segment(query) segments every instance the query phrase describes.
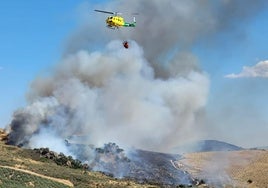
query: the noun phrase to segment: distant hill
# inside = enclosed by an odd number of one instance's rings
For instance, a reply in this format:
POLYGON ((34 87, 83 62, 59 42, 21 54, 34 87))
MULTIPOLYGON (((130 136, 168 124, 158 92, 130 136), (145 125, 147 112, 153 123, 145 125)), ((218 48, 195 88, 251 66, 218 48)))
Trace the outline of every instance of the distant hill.
POLYGON ((174 151, 180 153, 199 152, 219 151, 234 151, 243 150, 243 148, 232 144, 216 140, 203 140, 199 141, 188 144, 181 146, 175 148, 174 151))

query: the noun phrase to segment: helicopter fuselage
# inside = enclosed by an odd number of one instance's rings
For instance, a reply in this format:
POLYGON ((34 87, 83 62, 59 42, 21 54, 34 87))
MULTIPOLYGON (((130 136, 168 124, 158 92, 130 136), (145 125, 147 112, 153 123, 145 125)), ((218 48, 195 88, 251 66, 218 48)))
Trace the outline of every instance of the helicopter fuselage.
POLYGON ((134 24, 137 22, 129 23, 125 22, 123 17, 117 16, 110 16, 106 19, 106 23, 108 27, 112 28, 117 27, 115 28, 124 27, 133 27, 137 26, 134 24))
POLYGON ((122 17, 118 16, 109 16, 106 20, 107 25, 111 27, 120 27, 124 25, 124 19, 122 17))

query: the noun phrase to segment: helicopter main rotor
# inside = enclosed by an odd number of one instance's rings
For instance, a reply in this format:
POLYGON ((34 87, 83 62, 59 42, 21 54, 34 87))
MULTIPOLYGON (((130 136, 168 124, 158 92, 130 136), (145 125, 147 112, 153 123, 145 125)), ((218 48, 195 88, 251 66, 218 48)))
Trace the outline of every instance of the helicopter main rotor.
POLYGON ((123 13, 117 12, 113 12, 100 10, 94 10, 94 11, 103 13, 117 15, 121 15, 123 13))

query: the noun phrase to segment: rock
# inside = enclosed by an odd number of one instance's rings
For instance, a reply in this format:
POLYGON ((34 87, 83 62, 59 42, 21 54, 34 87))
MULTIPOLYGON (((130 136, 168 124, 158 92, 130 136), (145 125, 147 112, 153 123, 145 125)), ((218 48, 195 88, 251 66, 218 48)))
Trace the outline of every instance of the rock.
POLYGON ((4 129, 0 129, 0 141, 7 141, 8 137, 8 135, 5 131, 4 129))

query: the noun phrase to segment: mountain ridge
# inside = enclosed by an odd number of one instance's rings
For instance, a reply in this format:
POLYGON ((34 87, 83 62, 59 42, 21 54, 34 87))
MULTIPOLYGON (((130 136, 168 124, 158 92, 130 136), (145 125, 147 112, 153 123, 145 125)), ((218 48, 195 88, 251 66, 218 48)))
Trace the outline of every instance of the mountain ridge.
POLYGON ((181 145, 175 148, 172 150, 178 153, 188 153, 199 152, 203 152, 222 151, 234 151, 243 150, 244 148, 223 141, 215 140, 201 140, 193 142, 183 145, 181 145))

